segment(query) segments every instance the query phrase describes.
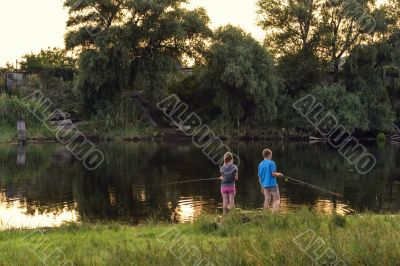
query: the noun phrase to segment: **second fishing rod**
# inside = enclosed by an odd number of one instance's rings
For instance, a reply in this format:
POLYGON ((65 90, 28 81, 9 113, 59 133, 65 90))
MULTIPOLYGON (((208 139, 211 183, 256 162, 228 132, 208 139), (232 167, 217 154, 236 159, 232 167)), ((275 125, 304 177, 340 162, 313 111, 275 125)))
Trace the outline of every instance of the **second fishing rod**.
POLYGON ((281 176, 280 177, 285 180, 283 181, 289 182, 313 189, 321 192, 327 194, 333 195, 339 197, 344 198, 343 195, 340 194, 326 189, 300 180, 284 175, 283 175, 281 176))

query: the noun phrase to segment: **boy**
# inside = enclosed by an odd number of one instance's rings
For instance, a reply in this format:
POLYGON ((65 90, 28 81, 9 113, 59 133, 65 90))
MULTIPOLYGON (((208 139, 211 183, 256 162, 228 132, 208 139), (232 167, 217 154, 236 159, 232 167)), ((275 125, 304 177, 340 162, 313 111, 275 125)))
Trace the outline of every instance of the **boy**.
POLYGON ((275 177, 284 176, 280 173, 276 172, 276 165, 274 161, 272 161, 272 152, 270 149, 266 149, 262 152, 264 160, 259 164, 258 171, 258 175, 261 187, 261 191, 264 195, 265 199, 264 204, 264 209, 268 209, 272 197, 272 207, 273 205, 272 211, 276 213, 279 209, 280 201, 280 195, 278 185, 275 177))

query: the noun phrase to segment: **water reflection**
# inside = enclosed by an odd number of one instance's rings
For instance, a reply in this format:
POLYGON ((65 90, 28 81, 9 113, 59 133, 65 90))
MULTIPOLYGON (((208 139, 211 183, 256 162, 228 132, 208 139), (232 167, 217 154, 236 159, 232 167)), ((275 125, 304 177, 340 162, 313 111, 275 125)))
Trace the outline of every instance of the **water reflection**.
POLYGON ((16 199, 7 199, 5 192, 0 192, 0 229, 25 228, 31 229, 33 228, 52 227, 56 227, 68 222, 77 222, 79 219, 79 215, 76 210, 76 203, 73 209, 66 208, 66 206, 57 210, 56 212, 52 211, 47 211, 41 212, 37 209, 32 213, 28 214, 28 210, 26 202, 24 200, 16 199))
MULTIPOLYGON (((178 222, 191 222, 203 212, 220 212, 221 202, 218 181, 210 181, 162 186, 162 184, 187 180, 218 177, 218 170, 199 150, 189 144, 161 143, 110 143, 98 145, 107 158, 102 166, 93 172, 87 170, 78 162, 60 145, 26 145, 25 165, 16 165, 15 160, 21 153, 17 145, 0 145, 0 229, 12 227, 25 227, 58 226, 64 222, 74 222, 82 220, 97 221, 118 220, 135 224, 152 217, 178 222)), ((282 211, 290 211, 304 205, 325 213, 347 214, 366 210, 379 212, 383 211, 396 212, 400 210, 400 188, 398 147, 387 145, 380 147, 373 145, 368 148, 376 157, 378 162, 376 168, 370 174, 363 176, 356 173, 335 150, 323 144, 281 143, 231 143, 234 152, 240 155, 241 161, 236 201, 241 208, 261 208, 263 200, 257 178, 257 166, 261 158, 261 150, 268 146, 274 150, 274 158, 278 163, 279 170, 291 176, 344 195, 346 200, 340 199, 289 183, 280 182, 282 201, 282 211)))
POLYGON ((17 163, 15 163, 19 166, 21 166, 25 165, 26 159, 26 150, 25 145, 20 145, 22 144, 18 145, 18 146, 17 163))
POLYGON ((171 215, 171 220, 181 222, 193 222, 195 218, 199 216, 203 211, 203 208, 205 204, 205 201, 200 198, 201 199, 196 199, 189 197, 183 197, 178 201, 177 206, 172 216, 171 215))
POLYGON ((316 201, 313 207, 315 209, 320 212, 328 214, 331 213, 335 213, 341 215, 345 215, 353 212, 355 211, 348 206, 348 205, 341 203, 337 203, 334 201, 329 200, 325 199, 321 199, 316 201))

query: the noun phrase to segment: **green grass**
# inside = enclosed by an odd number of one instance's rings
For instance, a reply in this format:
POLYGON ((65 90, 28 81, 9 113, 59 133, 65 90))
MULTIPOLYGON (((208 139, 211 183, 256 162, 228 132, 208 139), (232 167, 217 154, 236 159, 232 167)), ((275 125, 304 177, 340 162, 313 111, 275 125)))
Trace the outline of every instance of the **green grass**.
MULTIPOLYGON (((315 232, 315 240, 302 238, 301 245, 305 247, 317 239, 324 242, 322 250, 328 250, 349 265, 396 265, 400 260, 400 216, 366 214, 342 217, 319 214, 305 210, 295 212, 275 215, 268 213, 232 214, 221 220, 214 216, 204 216, 193 224, 170 225, 166 224, 151 224, 135 227, 120 224, 102 225, 72 225, 54 229, 46 229, 43 234, 30 230, 9 231, 0 233, 0 265, 42 265, 33 252, 42 252, 45 247, 49 251, 60 248, 67 259, 76 265, 182 265, 172 251, 181 258, 185 265, 193 265, 196 260, 196 255, 216 265, 313 265, 311 259, 299 247, 293 239, 305 232, 315 232)), ((54 256, 46 260, 49 265, 59 263, 54 256)), ((314 251, 316 246, 311 245, 310 254, 314 251)))

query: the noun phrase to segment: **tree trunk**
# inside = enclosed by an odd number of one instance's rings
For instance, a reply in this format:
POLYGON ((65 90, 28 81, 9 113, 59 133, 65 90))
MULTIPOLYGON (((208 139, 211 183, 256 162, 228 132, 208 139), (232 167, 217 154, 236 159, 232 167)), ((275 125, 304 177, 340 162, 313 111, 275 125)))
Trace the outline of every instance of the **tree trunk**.
POLYGON ((340 57, 339 59, 335 59, 334 62, 334 82, 337 83, 338 83, 339 79, 339 69, 340 57))

